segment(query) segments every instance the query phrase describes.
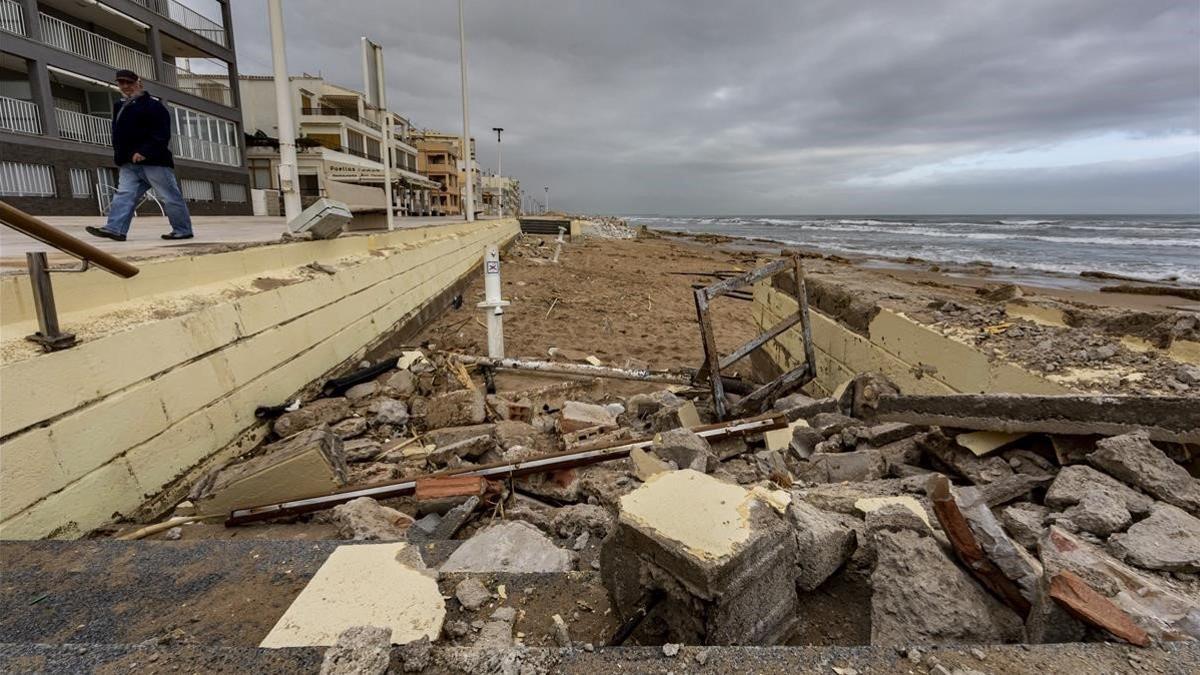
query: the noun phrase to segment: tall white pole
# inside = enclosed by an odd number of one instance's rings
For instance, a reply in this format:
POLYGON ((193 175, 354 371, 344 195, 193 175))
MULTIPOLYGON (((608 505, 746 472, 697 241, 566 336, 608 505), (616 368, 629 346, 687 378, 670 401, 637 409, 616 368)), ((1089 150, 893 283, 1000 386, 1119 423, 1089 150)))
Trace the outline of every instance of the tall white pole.
POLYGON ((377 46, 372 49, 375 60, 378 83, 379 104, 382 110, 384 118, 383 128, 384 138, 383 148, 384 158, 384 168, 385 196, 387 205, 386 220, 388 231, 395 230, 392 176, 392 118, 387 104, 386 89, 386 80, 384 71, 383 52, 382 48, 377 46))
POLYGON ((466 180, 464 205, 465 221, 474 222, 473 185, 471 170, 471 163, 469 119, 468 89, 463 0, 459 0, 458 5, 459 14, 461 86, 463 119, 462 148, 462 160, 464 164, 466 180))
POLYGON ((499 198, 499 211, 498 215, 503 219, 504 213, 504 197, 506 181, 505 181, 502 168, 502 149, 501 136, 503 129, 498 127, 492 129, 497 132, 498 153, 497 168, 498 180, 497 182, 500 187, 499 198))
POLYGON ((549 193, 549 186, 544 186, 545 194, 545 201, 544 208, 545 212, 549 212, 550 208, 549 193))
POLYGON ((285 217, 289 223, 302 212, 299 190, 295 137, 296 131, 293 115, 292 99, 286 61, 285 39, 281 0, 268 0, 269 24, 271 37, 280 157, 279 174, 280 186, 284 201, 285 217))

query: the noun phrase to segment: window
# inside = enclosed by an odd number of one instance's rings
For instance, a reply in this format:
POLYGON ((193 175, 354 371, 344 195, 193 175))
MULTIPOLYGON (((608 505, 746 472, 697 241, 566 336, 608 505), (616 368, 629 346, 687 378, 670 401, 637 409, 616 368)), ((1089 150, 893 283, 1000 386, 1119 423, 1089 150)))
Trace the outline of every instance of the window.
POLYGON ((242 184, 223 183, 219 184, 220 197, 222 202, 237 203, 245 203, 247 199, 246 187, 242 184))
POLYGON ((56 195, 53 172, 52 168, 46 165, 11 162, 0 162, 0 196, 27 196, 52 197, 56 195))
POLYGON ((194 179, 185 179, 179 181, 182 194, 187 201, 214 201, 214 195, 213 184, 207 181, 194 179))
POLYGON ((90 169, 78 168, 71 168, 69 174, 71 187, 72 197, 77 198, 86 198, 91 197, 93 193, 92 186, 92 175, 90 169))
POLYGON ((274 182, 271 167, 271 161, 268 159, 250 159, 248 162, 250 174, 250 184, 253 189, 273 189, 274 182))
POLYGON ((174 134, 172 138, 172 149, 176 156, 181 158, 232 166, 237 166, 241 164, 240 148, 238 144, 236 125, 232 122, 176 105, 168 104, 174 123, 174 134))
POLYGON ((301 196, 308 197, 320 197, 320 189, 319 176, 315 174, 302 174, 298 176, 299 180, 299 185, 301 196))

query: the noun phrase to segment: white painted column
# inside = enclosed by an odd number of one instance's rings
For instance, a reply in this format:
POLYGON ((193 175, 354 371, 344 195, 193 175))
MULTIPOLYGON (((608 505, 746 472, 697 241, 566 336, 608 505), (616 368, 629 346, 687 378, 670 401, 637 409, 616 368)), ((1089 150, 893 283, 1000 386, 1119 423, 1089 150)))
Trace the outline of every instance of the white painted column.
POLYGON ((283 197, 286 220, 290 222, 300 215, 301 211, 295 138, 296 130, 293 114, 291 91, 286 60, 286 50, 281 0, 268 0, 269 22, 271 38, 280 158, 279 172, 280 186, 283 197))

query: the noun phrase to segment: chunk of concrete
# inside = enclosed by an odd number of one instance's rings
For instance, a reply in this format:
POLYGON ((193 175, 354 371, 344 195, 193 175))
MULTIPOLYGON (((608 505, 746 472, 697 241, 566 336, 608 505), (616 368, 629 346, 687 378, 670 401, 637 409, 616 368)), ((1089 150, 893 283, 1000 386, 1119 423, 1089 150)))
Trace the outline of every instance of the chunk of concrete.
POLYGON ((672 470, 670 466, 656 456, 640 448, 633 448, 630 452, 630 459, 633 466, 634 473, 637 478, 643 482, 647 481, 656 474, 672 470))
POLYGON ((871 605, 871 645, 886 645, 988 643, 1009 643, 1022 641, 1023 622, 1014 612, 983 589, 964 571, 948 558, 933 538, 903 530, 876 532, 876 563, 871 579, 873 589, 871 605))
POLYGON ((389 667, 391 646, 391 629, 383 626, 354 626, 343 631, 338 637, 334 645, 326 650, 319 675, 384 675, 389 667))
POLYGON ((293 436, 264 447, 262 454, 223 468, 195 487, 194 500, 198 514, 215 514, 227 512, 234 508, 269 504, 331 491, 344 486, 347 480, 348 469, 343 454, 343 443, 327 425, 323 425, 300 432, 293 436))
POLYGON ((416 378, 409 370, 400 370, 389 376, 384 385, 384 387, 402 398, 406 398, 412 396, 416 391, 416 378))
POLYGON ((1048 579, 1064 570, 1072 572, 1081 578, 1094 590, 1111 601, 1119 608, 1127 613, 1134 622, 1153 637, 1160 640, 1200 639, 1200 599, 1178 593, 1058 527, 1051 526, 1039 541, 1039 551, 1048 579))
POLYGON ((345 630, 354 626, 369 625, 391 628, 391 644, 403 644, 425 637, 435 641, 440 633, 445 614, 445 606, 436 580, 400 559, 411 559, 405 543, 343 545, 333 551, 260 644, 261 648, 277 648, 333 645, 345 630))
POLYGON ((324 424, 334 424, 350 416, 351 412, 349 401, 343 397, 321 398, 305 404, 297 410, 285 413, 275 420, 272 427, 277 436, 287 438, 299 432, 324 424))
POLYGON ((928 530, 932 532, 932 527, 926 510, 916 498, 906 495, 898 496, 872 497, 860 498, 854 501, 854 508, 865 517, 878 510, 895 506, 904 507, 923 522, 928 530))
POLYGON ((854 530, 844 526, 836 517, 802 501, 794 500, 787 508, 788 520, 795 533, 797 544, 797 587, 804 592, 813 591, 845 564, 853 554, 858 543, 854 530))
POLYGON ((409 529, 414 521, 411 517, 399 511, 380 504, 370 497, 360 497, 335 507, 330 512, 330 522, 336 526, 338 536, 342 539, 364 541, 392 541, 405 540, 409 529))
POLYGON ((932 442, 924 447, 944 466, 976 485, 982 485, 995 482, 1013 476, 1013 470, 1006 461, 999 457, 979 457, 969 450, 945 443, 932 442))
POLYGON ((798 467, 798 472, 802 478, 811 482, 827 483, 848 482, 860 482, 880 479, 886 475, 887 469, 885 461, 877 448, 858 451, 841 453, 815 453, 809 457, 807 466, 798 467))
POLYGON ((1098 492, 1085 495, 1079 503, 1053 518, 1066 529, 1091 533, 1103 539, 1116 532, 1124 531, 1132 522, 1132 517, 1124 503, 1111 494, 1098 492))
POLYGON ((1001 521, 1009 535, 1028 550, 1036 550, 1037 543, 1046 528, 1044 524, 1046 517, 1049 513, 1049 509, 1045 507, 1034 503, 1022 502, 1004 508, 1001 512, 1001 521))
POLYGON ((550 526, 555 533, 562 537, 574 537, 584 532, 588 532, 602 538, 608 535, 615 523, 615 517, 603 507, 590 504, 576 504, 562 507, 556 510, 550 526))
POLYGON ((691 469, 706 473, 715 468, 718 462, 707 441, 688 429, 678 428, 656 434, 650 450, 664 460, 673 461, 679 469, 691 469))
POLYGON ((857 438, 873 447, 880 447, 912 437, 921 431, 921 427, 901 422, 888 422, 872 426, 857 429, 857 438))
POLYGON ((428 430, 423 437, 427 443, 440 447, 451 445, 474 437, 483 436, 496 437, 497 424, 487 423, 454 427, 450 427, 428 430))
POLYGON ((570 552, 559 548, 537 528, 522 521, 507 521, 497 523, 479 531, 455 550, 440 568, 444 572, 514 572, 525 573, 548 572, 565 572, 573 569, 573 557, 570 552))
POLYGON ((1149 517, 1135 524, 1124 534, 1113 535, 1108 542, 1109 549, 1118 557, 1129 563, 1145 569, 1190 573, 1200 572, 1200 520, 1190 515, 1178 507, 1161 503, 1156 505, 1149 517))
POLYGON ((1124 504, 1125 508, 1134 515, 1145 515, 1150 512, 1154 500, 1105 474, 1085 465, 1070 465, 1061 469, 1048 489, 1044 501, 1046 505, 1055 508, 1066 508, 1079 503, 1086 495, 1100 493, 1108 494, 1124 504))
POLYGON ((494 425, 488 425, 494 428, 493 434, 500 446, 506 450, 515 446, 538 447, 542 434, 530 424, 526 422, 511 420, 497 421, 494 425))
POLYGON ((401 401, 390 398, 381 398, 372 401, 367 410, 373 417, 373 424, 380 425, 405 426, 409 420, 409 413, 406 405, 401 401))
POLYGON ((796 622, 796 537, 777 510, 742 487, 723 482, 706 474, 687 469, 659 474, 621 499, 617 527, 601 546, 601 575, 620 618, 633 616, 649 592, 666 596, 651 613, 667 628, 667 641, 694 644, 775 644, 787 636, 796 622))
POLYGON ((1087 456, 1087 462, 1120 480, 1139 488, 1161 500, 1181 508, 1193 515, 1200 515, 1200 480, 1191 477, 1187 470, 1173 461, 1161 450, 1152 444, 1146 432, 1140 431, 1097 441, 1096 451, 1087 456))
POLYGON ((462 440, 448 445, 435 447, 433 451, 428 454, 428 459, 436 465, 446 465, 457 459, 476 459, 490 451, 499 450, 499 446, 490 435, 481 435, 475 437, 462 440))
POLYGON ((338 422, 331 427, 335 434, 344 440, 348 440, 364 434, 368 427, 368 422, 365 418, 359 417, 351 417, 338 422))
POLYGON ((975 431, 959 434, 954 439, 959 446, 969 449, 978 458, 1011 444, 1027 435, 1023 433, 1010 433, 994 431, 975 431))
POLYGON ((382 443, 370 438, 357 438, 343 443, 343 455, 346 461, 350 463, 356 463, 370 461, 374 459, 381 453, 382 447, 382 443))
POLYGON ((374 381, 368 381, 350 387, 344 394, 345 398, 352 404, 356 404, 369 398, 379 393, 380 387, 378 383, 374 381))
POLYGON ((801 419, 793 422, 782 428, 763 432, 763 438, 764 444, 767 450, 778 451, 784 451, 788 449, 791 444, 793 436, 796 430, 800 428, 811 429, 806 421, 801 419))
POLYGON ((457 584, 454 592, 456 598, 464 609, 471 611, 475 611, 492 598, 492 594, 480 580, 474 577, 468 577, 457 584))
POLYGON ((559 421, 559 429, 561 433, 568 433, 598 426, 616 426, 617 420, 605 406, 575 401, 566 401, 562 408, 559 421))
POLYGON ((791 427, 791 435, 788 449, 793 456, 800 459, 807 459, 815 452, 818 445, 824 440, 824 436, 818 431, 806 425, 791 427))
POLYGON ((434 429, 480 424, 486 421, 485 394, 480 390, 459 390, 432 397, 428 401, 425 419, 427 428, 434 429))
MULTIPOLYGON (((517 612, 511 607, 499 607, 493 613, 488 621, 482 626, 479 634, 475 641, 473 646, 479 649, 503 649, 513 646, 513 628, 517 612)), ((490 671, 494 672, 508 672, 506 671, 490 671)), ((518 669, 511 672, 519 672, 518 669)))
POLYGON ((1037 590, 1037 585, 1043 574, 1042 564, 1007 534, 987 503, 982 490, 974 487, 966 487, 952 490, 959 508, 978 544, 985 554, 1007 579, 1013 582, 1024 599, 1033 603, 1037 590))

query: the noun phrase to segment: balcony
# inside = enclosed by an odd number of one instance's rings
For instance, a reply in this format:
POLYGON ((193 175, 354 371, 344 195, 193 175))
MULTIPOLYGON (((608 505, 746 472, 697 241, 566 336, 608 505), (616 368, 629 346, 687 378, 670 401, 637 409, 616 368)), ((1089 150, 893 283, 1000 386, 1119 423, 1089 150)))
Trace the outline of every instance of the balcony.
POLYGON ((56 108, 55 113, 60 135, 62 138, 84 143, 106 146, 112 146, 111 126, 112 122, 107 118, 56 108))
POLYGON ((0 96, 0 131, 5 131, 24 134, 38 135, 42 134, 41 119, 37 105, 31 102, 8 97, 0 96))
POLYGON ((343 117, 360 123, 377 131, 382 130, 378 124, 359 115, 358 111, 331 107, 320 107, 318 108, 301 108, 301 115, 322 116, 330 116, 343 117))
POLYGON ((363 150, 342 146, 337 149, 338 151, 362 158, 377 162, 382 162, 382 156, 375 154, 370 154, 363 150))
POLYGON ((150 74, 155 72, 152 57, 147 54, 46 14, 42 13, 39 17, 43 41, 48 45, 115 69, 130 69, 139 73, 150 74))
POLYGON ((20 4, 14 0, 0 0, 0 30, 17 35, 28 37, 28 32, 24 20, 23 12, 20 4))
POLYGON ((228 47, 225 29, 221 24, 199 13, 176 0, 132 0, 138 4, 177 23, 202 37, 222 46, 228 47))
POLYGON ((161 81, 165 84, 183 92, 209 100, 213 102, 227 106, 232 106, 232 96, 231 89, 226 79, 219 75, 195 73, 183 67, 165 62, 161 81))

